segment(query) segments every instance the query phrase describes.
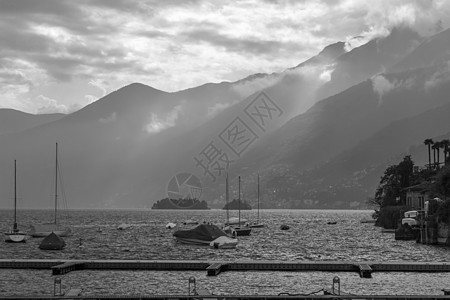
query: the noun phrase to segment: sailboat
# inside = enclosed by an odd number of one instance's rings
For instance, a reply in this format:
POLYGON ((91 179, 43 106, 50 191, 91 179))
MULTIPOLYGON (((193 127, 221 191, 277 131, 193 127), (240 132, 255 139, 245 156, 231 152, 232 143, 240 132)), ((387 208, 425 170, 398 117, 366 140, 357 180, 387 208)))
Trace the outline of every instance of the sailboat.
POLYGON ((264 224, 260 223, 260 196, 259 179, 259 173, 258 175, 258 179, 257 184, 258 182, 257 189, 257 201, 258 199, 257 206, 257 219, 256 223, 251 224, 250 227, 253 228, 263 228, 264 226, 264 224))
POLYGON ((51 223, 35 225, 31 225, 31 229, 29 234, 33 237, 46 237, 52 233, 52 232, 59 236, 59 237, 63 237, 67 236, 71 233, 71 229, 69 227, 65 227, 58 224, 57 219, 58 197, 58 175, 59 171, 58 156, 58 143, 56 143, 56 149, 55 172, 55 185, 54 189, 55 194, 54 203, 54 221, 51 223))
POLYGON ((238 222, 238 226, 234 227, 234 231, 235 231, 237 236, 246 236, 250 235, 251 231, 251 229, 248 225, 244 226, 241 226, 241 218, 240 214, 241 212, 240 207, 241 201, 240 182, 240 175, 238 178, 239 181, 238 186, 239 198, 238 196, 239 204, 239 209, 238 222))
POLYGON ((13 228, 10 232, 6 232, 5 235, 5 241, 8 242, 25 242, 26 240, 27 234, 23 232, 19 231, 17 221, 17 193, 16 189, 17 185, 16 174, 16 160, 14 160, 14 221, 13 228))

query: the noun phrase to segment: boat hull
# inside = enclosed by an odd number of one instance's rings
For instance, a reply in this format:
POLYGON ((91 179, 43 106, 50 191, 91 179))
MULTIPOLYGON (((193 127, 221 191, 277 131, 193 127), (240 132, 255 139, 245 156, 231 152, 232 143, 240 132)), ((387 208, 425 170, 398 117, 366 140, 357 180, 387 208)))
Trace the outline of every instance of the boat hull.
POLYGON ((209 245, 211 241, 200 240, 198 239, 184 238, 176 237, 176 239, 177 241, 185 244, 198 245, 209 245))
POLYGON ((251 233, 251 228, 245 227, 247 228, 235 227, 234 230, 236 234, 236 236, 249 236, 251 233))
POLYGON ((61 237, 65 237, 71 234, 71 229, 69 228, 64 228, 57 226, 41 225, 39 226, 32 226, 31 230, 29 234, 31 237, 35 237, 37 238, 42 237, 46 237, 52 233, 52 232, 61 237))
POLYGON ((19 232, 15 232, 17 233, 5 233, 5 242, 18 243, 27 241, 26 240, 27 234, 19 232))
POLYGON ((253 224, 249 226, 252 228, 264 228, 264 224, 253 224))

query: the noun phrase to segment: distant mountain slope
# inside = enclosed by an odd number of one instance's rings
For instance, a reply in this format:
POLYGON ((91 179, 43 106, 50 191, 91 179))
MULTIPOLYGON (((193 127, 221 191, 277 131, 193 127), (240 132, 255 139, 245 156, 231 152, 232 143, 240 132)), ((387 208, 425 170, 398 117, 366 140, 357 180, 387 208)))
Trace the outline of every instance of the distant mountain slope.
MULTIPOLYGON (((406 27, 398 27, 392 29, 391 33, 385 37, 376 38, 363 45, 343 54, 337 58, 336 62, 332 69, 330 81, 325 84, 318 92, 318 99, 322 99, 334 95, 379 73, 383 73, 391 67, 400 61, 415 49, 423 40, 417 33, 406 27)), ((400 67, 397 71, 401 71, 400 67)))
MULTIPOLYGON (((259 141, 237 164, 241 168, 245 166, 258 166, 261 172, 271 173, 268 171, 283 165, 287 173, 298 174, 318 167, 345 151, 351 149, 383 129, 388 124, 420 115, 431 109, 436 109, 439 114, 435 113, 436 123, 429 125, 424 122, 432 122, 433 116, 426 114, 416 119, 417 124, 409 127, 409 122, 402 126, 397 125, 396 130, 388 129, 384 134, 390 134, 380 145, 370 144, 375 149, 381 147, 383 142, 392 143, 392 150, 410 146, 415 139, 421 141, 425 135, 433 136, 443 134, 448 131, 446 113, 450 100, 447 96, 450 92, 449 76, 447 80, 434 82, 437 74, 445 74, 441 66, 399 73, 379 75, 355 86, 341 93, 323 100, 319 102, 306 112, 292 119, 279 129, 259 141), (442 107, 446 109, 441 111, 437 107, 442 107), (396 136, 399 140, 398 145, 395 141, 396 136)), ((330 164, 320 168, 322 176, 327 173, 335 175, 335 182, 325 186, 331 186, 337 183, 344 174, 344 170, 330 164)), ((388 159, 389 153, 381 151, 369 152, 367 159, 361 151, 359 156, 352 152, 351 156, 370 166, 370 153, 375 154, 380 158, 388 159)))
POLYGON ((305 172, 301 175, 307 183, 302 186, 303 192, 326 207, 335 207, 335 203, 329 201, 330 197, 326 199, 317 199, 317 186, 313 183, 320 182, 324 186, 332 187, 327 191, 336 201, 340 201, 342 206, 350 207, 351 202, 356 201, 363 203, 369 197, 373 197, 377 186, 384 171, 389 165, 398 164, 405 155, 410 155, 417 166, 423 166, 428 163, 428 149, 422 142, 428 138, 439 140, 450 137, 450 104, 446 104, 440 107, 430 110, 418 115, 393 122, 357 145, 318 167, 305 172), (353 195, 351 198, 346 195, 353 195))
MULTIPOLYGON (((174 93, 168 93, 137 83, 124 87, 73 113, 56 122, 8 136, 0 139, 1 145, 8 145, 0 149, 0 162, 7 164, 16 157, 22 166, 27 166, 23 192, 24 205, 36 208, 50 206, 51 184, 48 179, 52 176, 53 151, 55 142, 59 142, 61 162, 64 166, 66 181, 72 190, 67 194, 77 195, 76 201, 69 201, 71 207, 127 207, 148 205, 164 196, 167 182, 176 172, 194 166, 192 158, 205 146, 199 141, 206 141, 213 135, 217 135, 253 98, 249 96, 262 87, 275 86, 278 91, 282 91, 279 98, 287 105, 298 106, 300 102, 292 100, 297 94, 296 77, 289 82, 280 83, 280 78, 275 75, 270 75, 270 82, 259 82, 259 76, 250 77, 234 83, 225 82, 214 84, 208 84, 174 93), (240 103, 245 97, 247 102, 240 103)), ((0 186, 6 184, 9 173, 1 173, 0 178, 0 186)), ((293 114, 294 110, 288 110, 285 115, 293 114)))
POLYGON ((404 70, 409 70, 418 68, 422 68, 430 66, 437 65, 447 64, 450 59, 450 29, 447 29, 433 36, 428 38, 416 48, 412 52, 411 54, 407 56, 391 68, 390 67, 389 72, 398 72, 404 70))
POLYGON ((14 133, 35 127, 43 124, 52 122, 60 119, 66 115, 62 114, 45 114, 35 115, 26 113, 11 109, 0 109, 0 134, 7 134, 14 133))

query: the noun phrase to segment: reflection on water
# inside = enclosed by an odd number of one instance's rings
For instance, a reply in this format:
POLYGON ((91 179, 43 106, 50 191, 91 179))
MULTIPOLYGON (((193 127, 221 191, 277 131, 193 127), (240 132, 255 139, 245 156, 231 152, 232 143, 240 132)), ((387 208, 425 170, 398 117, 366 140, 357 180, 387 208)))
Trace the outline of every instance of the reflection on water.
MULTIPOLYGON (((330 260, 353 261, 424 261, 437 262, 450 261, 450 252, 447 248, 418 244, 413 241, 395 241, 392 234, 383 233, 371 224, 360 223, 361 219, 370 217, 371 211, 268 210, 263 210, 262 217, 265 228, 252 230, 252 236, 240 238, 236 249, 214 249, 207 247, 190 246, 176 243, 172 236, 173 230, 166 229, 165 225, 170 222, 181 222, 189 218, 202 222, 223 223, 226 213, 220 210, 202 211, 154 211, 148 210, 134 211, 124 210, 94 211, 69 211, 63 217, 72 227, 73 235, 64 239, 68 246, 62 251, 43 251, 38 248, 41 239, 30 239, 24 244, 14 244, 2 243, 0 247, 0 257, 12 259, 39 258, 66 259, 142 259, 249 260, 268 260, 309 261, 330 260), (118 231, 117 226, 123 223, 133 225, 127 229, 118 231), (284 231, 279 229, 281 224, 288 224, 291 229, 284 231)), ((77 271, 65 275, 63 280, 67 285, 82 287, 85 294, 109 293, 113 292, 126 294, 149 293, 165 294, 169 293, 182 294, 187 293, 187 277, 194 276, 205 287, 218 294, 274 294, 282 292, 304 293, 331 286, 333 276, 340 275, 342 290, 362 294, 384 294, 405 291, 409 294, 441 294, 450 276, 446 274, 402 273, 374 273, 373 279, 361 279, 357 273, 303 272, 225 272, 216 277, 206 277, 206 272, 94 271, 77 271), (410 283, 420 281, 420 285, 410 283)), ((48 294, 53 292, 53 279, 49 270, 0 270, 0 293, 16 294, 25 291, 48 294), (16 275, 10 277, 9 272, 16 275), (12 280, 14 284, 6 284, 12 280)), ((51 211, 20 211, 17 218, 23 226, 51 219, 51 211)), ((4 231, 8 229, 12 219, 12 211, 0 211, 0 226, 4 231)), ((250 220, 256 219, 256 211, 244 211, 241 216, 250 220)))

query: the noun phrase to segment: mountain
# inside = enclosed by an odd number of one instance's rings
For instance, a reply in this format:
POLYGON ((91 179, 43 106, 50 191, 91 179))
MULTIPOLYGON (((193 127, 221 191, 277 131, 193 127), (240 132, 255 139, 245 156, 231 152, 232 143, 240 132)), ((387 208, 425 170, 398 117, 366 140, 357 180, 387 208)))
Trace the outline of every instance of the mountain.
MULTIPOLYGON (((187 169, 198 171, 193 162, 193 157, 208 143, 211 136, 215 136, 252 101, 256 91, 269 87, 278 95, 280 103, 286 110, 282 119, 271 125, 274 129, 303 108, 297 96, 299 87, 297 83, 305 81, 303 77, 290 74, 290 81, 281 81, 287 74, 257 74, 235 82, 212 83, 174 93, 167 93, 139 83, 131 84, 109 94, 95 102, 57 121, 0 138, 0 142, 8 146, 0 148, 0 161, 6 165, 16 157, 19 164, 26 167, 23 182, 23 205, 34 208, 51 207, 53 156, 54 143, 58 142, 65 181, 70 187, 69 195, 75 195, 76 199, 68 200, 70 208, 147 206, 166 195, 167 181, 176 174, 187 169)), ((332 50, 325 50, 317 56, 316 63, 333 58, 332 50)), ((8 174, 3 172, 0 176, 0 186, 8 185, 8 174)), ((5 188, 2 196, 7 197, 5 188)))
MULTIPOLYGON (((146 184, 147 180, 134 170, 143 167, 152 171, 152 176, 147 179, 152 182, 162 173, 164 166, 157 165, 162 161, 171 161, 171 149, 163 149, 165 141, 175 139, 187 130, 194 128, 207 119, 208 103, 214 104, 214 98, 221 103, 238 100, 243 97, 231 90, 228 83, 212 85, 217 89, 212 89, 210 85, 201 86, 194 90, 189 90, 178 93, 166 93, 141 84, 132 84, 114 92, 78 111, 52 122, 13 134, 0 136, 1 145, 0 158, 2 165, 7 165, 16 158, 22 169, 22 202, 24 206, 34 208, 51 207, 52 181, 55 142, 59 143, 61 163, 65 181, 70 187, 69 195, 74 195, 76 199, 68 199, 71 208, 94 207, 128 207, 137 205, 138 201, 128 202, 120 197, 126 197, 137 185, 146 184)), ((8 198, 9 172, 1 172, 0 179, 2 198, 8 198)))
POLYGON ((384 170, 391 165, 398 164, 406 154, 411 156, 416 166, 422 167, 428 164, 428 151, 423 142, 427 137, 437 141, 450 138, 450 121, 448 117, 450 110, 450 104, 446 104, 440 107, 432 109, 418 115, 391 123, 367 139, 316 168, 304 172, 300 177, 310 182, 302 186, 302 193, 309 194, 309 198, 313 198, 317 205, 330 208, 343 207, 350 207, 357 202, 359 207, 363 207, 365 200, 374 195, 384 170), (319 181, 321 186, 328 186, 328 190, 322 190, 321 197, 318 197, 318 185, 319 181))
POLYGON ((65 114, 45 114, 35 115, 18 111, 11 109, 0 109, 0 135, 5 134, 9 134, 14 133, 35 127, 61 119, 65 114))
MULTIPOLYGON (((252 202, 255 197, 256 183, 254 174, 261 171, 266 201, 272 207, 290 207, 296 195, 312 205, 322 205, 318 199, 329 194, 326 186, 320 184, 324 179, 317 174, 308 178, 303 174, 333 173, 326 165, 346 151, 350 151, 360 143, 374 136, 389 124, 419 115, 430 109, 446 105, 448 92, 446 65, 440 64, 418 69, 405 68, 393 73, 380 73, 381 68, 387 70, 414 53, 413 46, 419 44, 420 37, 408 30, 398 29, 385 38, 380 38, 347 52, 344 43, 337 43, 329 46, 312 58, 283 72, 270 74, 256 74, 235 82, 212 83, 173 93, 167 93, 139 83, 128 85, 69 115, 12 133, 0 135, 0 164, 7 166, 17 159, 20 178, 19 197, 24 208, 51 208, 53 199, 54 145, 59 142, 61 170, 69 208, 112 208, 151 207, 153 203, 166 196, 169 180, 178 173, 189 172, 200 178, 204 189, 202 198, 212 207, 223 207, 224 180, 225 168, 220 175, 218 167, 230 160, 231 198, 237 189, 235 177, 238 173, 247 176, 243 180, 243 195, 252 202), (201 165, 207 163, 217 178, 213 178, 201 165), (247 136, 238 134, 244 128, 247 136), (320 173, 307 173, 320 168, 320 173)), ((0 172, 0 197, 6 199, 12 186, 10 172, 0 172)), ((348 207, 348 201, 335 202, 335 207, 348 207)), ((339 183, 337 174, 329 186, 339 183)))
MULTIPOLYGON (((291 185, 285 195, 291 201, 290 205, 302 207, 301 201, 291 202, 297 197, 305 199, 317 206, 324 200, 326 207, 348 207, 360 205, 367 197, 373 195, 374 189, 388 162, 406 153, 409 148, 421 143, 425 138, 448 134, 448 95, 450 91, 450 71, 446 63, 438 64, 416 69, 407 68, 403 72, 379 74, 340 93, 320 101, 304 113, 291 119, 283 126, 259 141, 238 163, 239 166, 253 166, 259 162, 259 173, 265 173, 269 181, 278 176, 287 182, 292 177, 296 178, 296 183, 291 185), (344 188, 348 186, 358 186, 358 192, 344 188), (364 178, 355 183, 353 178, 359 176, 364 178), (364 140, 368 140, 364 148, 361 144, 364 140), (361 176, 369 171, 370 175, 361 176), (344 152, 347 156, 339 156, 344 152)), ((406 62, 409 56, 418 54, 414 51, 404 58, 406 62)), ((432 40, 439 38, 446 35, 436 35, 432 40)))
MULTIPOLYGON (((383 73, 403 59, 417 47, 423 40, 416 32, 406 27, 394 27, 388 36, 375 38, 363 45, 345 53, 338 57, 334 65, 331 66, 330 80, 318 91, 317 98, 322 99, 338 93, 358 83, 379 73, 383 73)), ((400 72, 401 67, 397 68, 400 72)))
POLYGON ((433 36, 428 38, 411 52, 411 54, 405 57, 399 62, 390 68, 389 69, 389 73, 398 72, 404 70, 408 70, 427 67, 437 65, 443 65, 447 64, 450 59, 450 51, 447 49, 450 49, 450 29, 447 29, 433 36))

